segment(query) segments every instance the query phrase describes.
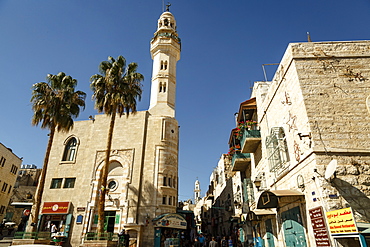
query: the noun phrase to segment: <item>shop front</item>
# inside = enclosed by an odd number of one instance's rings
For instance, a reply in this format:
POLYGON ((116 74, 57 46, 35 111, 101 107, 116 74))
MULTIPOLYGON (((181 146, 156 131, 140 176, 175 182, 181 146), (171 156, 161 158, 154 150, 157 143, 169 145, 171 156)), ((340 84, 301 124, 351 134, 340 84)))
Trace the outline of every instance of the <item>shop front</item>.
POLYGON ((154 247, 177 247, 182 246, 181 240, 187 227, 187 222, 183 216, 179 214, 173 213, 164 214, 157 217, 153 219, 153 223, 155 228, 155 240, 154 247))
POLYGON ((331 236, 333 237, 335 241, 339 243, 343 246, 360 247, 366 247, 370 246, 370 223, 356 222, 351 206, 350 208, 346 208, 327 212, 326 215, 327 220, 331 236))
POLYGON ((69 233, 72 216, 73 215, 69 213, 71 204, 70 202, 44 202, 41 212, 39 221, 38 230, 40 232, 51 232, 53 239, 57 242, 64 242, 68 240, 69 233), (55 225, 56 229, 52 233, 52 226, 55 225))

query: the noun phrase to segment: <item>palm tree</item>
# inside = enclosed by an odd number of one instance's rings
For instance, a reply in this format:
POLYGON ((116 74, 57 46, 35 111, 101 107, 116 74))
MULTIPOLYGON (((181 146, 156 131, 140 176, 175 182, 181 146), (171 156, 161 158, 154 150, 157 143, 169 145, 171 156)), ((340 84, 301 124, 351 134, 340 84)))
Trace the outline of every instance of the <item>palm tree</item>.
POLYGON ((109 116, 110 116, 110 122, 105 155, 105 159, 100 179, 100 190, 98 193, 99 197, 98 210, 98 233, 104 233, 104 206, 106 193, 110 151, 111 151, 112 138, 116 115, 118 113, 120 118, 126 111, 126 116, 128 117, 130 113, 136 113, 137 98, 140 102, 142 91, 142 85, 141 83, 144 79, 143 75, 137 72, 136 72, 138 65, 135 63, 131 63, 126 66, 126 59, 122 56, 118 56, 116 60, 112 57, 108 57, 108 61, 104 61, 100 63, 99 68, 100 74, 95 74, 90 78, 91 84, 90 86, 93 92, 93 99, 95 99, 95 106, 99 112, 103 112, 109 116))
POLYGON ((73 128, 73 119, 79 116, 81 106, 84 110, 86 94, 81 91, 74 91, 78 81, 62 72, 61 72, 56 75, 48 74, 47 77, 47 82, 41 82, 37 83, 32 86, 32 95, 31 100, 34 113, 31 124, 36 126, 41 122, 41 128, 50 130, 46 153, 44 159, 43 167, 38 186, 35 202, 35 209, 32 222, 32 231, 35 232, 37 228, 38 215, 40 210, 41 200, 44 188, 47 167, 55 131, 60 132, 67 132, 73 128))

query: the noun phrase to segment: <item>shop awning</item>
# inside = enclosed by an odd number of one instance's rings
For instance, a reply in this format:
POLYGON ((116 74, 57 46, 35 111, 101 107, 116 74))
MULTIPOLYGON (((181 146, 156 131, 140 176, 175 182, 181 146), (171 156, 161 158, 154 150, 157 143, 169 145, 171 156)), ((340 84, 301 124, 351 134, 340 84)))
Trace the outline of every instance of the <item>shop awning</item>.
POLYGON ((13 202, 12 201, 11 206, 15 206, 15 208, 31 208, 33 204, 32 202, 13 202))
POLYGON ((269 209, 257 209, 249 211, 247 215, 246 214, 246 219, 250 221, 255 221, 260 219, 261 217, 269 215, 276 215, 276 214, 275 210, 269 209))
POLYGON ((292 190, 269 190, 271 191, 266 191, 262 192, 258 199, 257 208, 258 209, 278 208, 280 205, 280 207, 285 204, 289 204, 293 202, 303 202, 304 200, 304 194, 298 191, 292 190))
POLYGON ((356 225, 360 233, 366 234, 370 234, 370 223, 357 222, 356 225))

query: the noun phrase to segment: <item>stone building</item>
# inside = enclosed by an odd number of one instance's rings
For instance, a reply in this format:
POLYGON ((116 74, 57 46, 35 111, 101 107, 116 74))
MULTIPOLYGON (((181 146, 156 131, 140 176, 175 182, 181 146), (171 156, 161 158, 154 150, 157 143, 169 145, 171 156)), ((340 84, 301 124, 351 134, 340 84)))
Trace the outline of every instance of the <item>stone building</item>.
POLYGON ((32 206, 34 202, 34 198, 36 191, 37 186, 42 169, 38 169, 36 165, 26 165, 22 164, 18 172, 17 178, 14 187, 13 192, 11 196, 10 203, 7 209, 7 214, 11 217, 11 221, 16 223, 18 227, 17 230, 19 231, 23 231, 29 215, 32 206))
MULTIPOLYGON (((255 82, 251 98, 241 103, 237 116, 237 127, 231 131, 229 142, 230 149, 228 154, 230 163, 229 171, 226 181, 240 180, 242 191, 241 209, 237 208, 237 203, 233 203, 231 213, 234 218, 240 217, 231 229, 235 242, 239 241, 244 246, 370 246, 370 109, 370 41, 348 41, 346 42, 321 42, 293 43, 289 45, 271 81, 255 82)), ((211 208, 219 208, 222 216, 227 214, 226 207, 221 207, 225 196, 223 192, 215 196, 211 208)), ((234 182, 228 182, 231 186, 225 186, 224 190, 229 190, 231 195, 236 195, 234 182)), ((222 224, 213 231, 222 232, 222 224)))
POLYGON ((17 178, 18 170, 21 167, 22 159, 15 155, 11 149, 7 147, 0 143, 0 223, 3 219, 7 219, 11 218, 11 215, 6 215, 7 210, 6 210, 10 200, 15 183, 17 178))
MULTIPOLYGON (((175 215, 178 198, 178 155, 179 127, 175 115, 176 77, 176 64, 180 57, 180 39, 177 34, 175 17, 168 11, 162 14, 159 19, 157 29, 151 42, 151 52, 153 64, 150 105, 149 110, 138 112, 129 116, 117 117, 114 129, 108 176, 108 186, 109 192, 105 201, 106 227, 107 232, 117 233, 124 229, 129 232, 131 239, 130 243, 139 246, 151 246, 170 236, 178 236, 180 229, 186 228, 186 224, 179 215, 175 215), (176 218, 178 225, 160 225, 167 216, 176 218)), ((103 164, 110 118, 103 114, 92 117, 89 121, 75 121, 73 130, 67 133, 56 133, 52 146, 46 178, 45 189, 42 200, 41 217, 39 221, 39 231, 47 231, 52 223, 56 224, 61 235, 65 236, 66 245, 79 246, 84 242, 87 233, 97 231, 97 201, 101 187, 97 188, 98 182, 103 164)))
MULTIPOLYGON (((247 218, 251 222, 254 244, 259 247, 263 241, 266 246, 364 246, 369 243, 370 213, 369 209, 370 203, 370 114, 369 110, 370 80, 370 41, 351 41, 349 42, 324 42, 292 43, 288 47, 271 82, 256 82, 253 89, 252 98, 249 103, 255 102, 255 110, 251 112, 243 111, 245 116, 253 116, 247 120, 257 119, 260 137, 248 129, 244 129, 243 137, 239 138, 242 153, 250 153, 251 161, 244 163, 240 170, 244 170, 246 178, 251 178, 256 200, 251 200, 252 192, 248 191, 246 199, 250 207, 247 218)), ((251 182, 245 186, 250 188, 251 182)))

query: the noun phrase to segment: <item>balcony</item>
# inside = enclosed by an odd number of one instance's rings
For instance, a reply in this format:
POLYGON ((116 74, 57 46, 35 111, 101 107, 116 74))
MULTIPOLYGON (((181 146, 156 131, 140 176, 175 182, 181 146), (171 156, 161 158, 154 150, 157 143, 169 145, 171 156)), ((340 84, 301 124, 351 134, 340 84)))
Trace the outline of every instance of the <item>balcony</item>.
POLYGON ((232 166, 232 171, 245 171, 250 164, 251 163, 250 154, 248 153, 235 152, 232 157, 232 162, 231 160, 232 166))
POLYGON ((243 134, 240 140, 241 146, 241 152, 244 153, 254 153, 259 145, 261 141, 261 137, 260 130, 245 130, 244 129, 243 134))

